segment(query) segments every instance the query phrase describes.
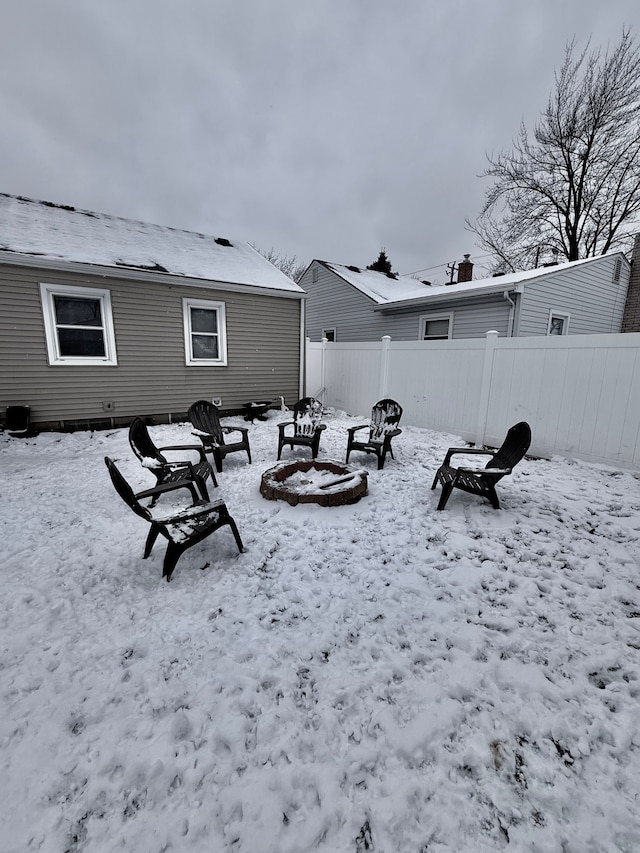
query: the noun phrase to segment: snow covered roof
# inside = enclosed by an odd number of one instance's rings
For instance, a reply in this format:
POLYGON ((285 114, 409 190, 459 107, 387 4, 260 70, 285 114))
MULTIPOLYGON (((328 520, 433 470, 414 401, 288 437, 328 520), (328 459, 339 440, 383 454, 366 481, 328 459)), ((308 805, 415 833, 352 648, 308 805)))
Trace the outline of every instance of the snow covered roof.
POLYGON ((354 266, 348 266, 320 261, 324 266, 337 274, 379 304, 415 296, 417 291, 426 294, 427 286, 414 279, 389 277, 384 273, 354 266))
POLYGON ((133 269, 143 273, 166 274, 188 278, 299 293, 305 292, 246 242, 233 240, 125 219, 66 206, 0 193, 0 253, 11 253, 24 264, 25 258, 42 265, 46 260, 54 263, 87 264, 120 269, 133 269))
MULTIPOLYGON (((506 289, 517 289, 520 284, 532 279, 552 275, 578 266, 601 261, 604 255, 581 260, 476 280, 448 285, 426 285, 413 278, 392 278, 383 273, 325 262, 320 262, 376 302, 379 310, 421 302, 442 301, 495 292, 502 292, 506 289)), ((623 256, 620 252, 610 253, 623 256)))

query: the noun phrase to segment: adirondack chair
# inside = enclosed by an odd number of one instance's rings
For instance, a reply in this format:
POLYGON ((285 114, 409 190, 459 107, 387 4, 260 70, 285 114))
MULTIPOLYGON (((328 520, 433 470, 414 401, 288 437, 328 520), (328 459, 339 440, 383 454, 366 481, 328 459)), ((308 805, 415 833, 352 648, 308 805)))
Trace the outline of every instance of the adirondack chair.
POLYGON ((323 410, 322 403, 314 398, 306 397, 296 403, 293 410, 293 420, 278 424, 279 429, 278 460, 280 460, 283 447, 305 446, 311 448, 313 460, 317 457, 321 435, 326 426, 321 421, 323 410))
POLYGON ((195 430, 193 434, 200 438, 205 452, 212 452, 217 472, 221 472, 223 460, 228 454, 239 451, 246 451, 250 464, 252 460, 248 435, 248 427, 223 427, 220 422, 218 407, 206 400, 199 400, 189 408, 188 415, 190 421, 195 430), (226 437, 233 433, 240 433, 240 440, 227 441, 226 437))
POLYGON ((383 469, 387 453, 393 458, 391 443, 392 439, 403 431, 398 426, 403 410, 398 403, 390 399, 383 399, 373 406, 370 423, 348 428, 348 441, 346 455, 346 462, 348 462, 350 454, 354 450, 376 455, 378 462, 378 470, 383 469), (363 430, 368 430, 367 438, 356 439, 356 433, 363 430))
POLYGON ((169 582, 177 562, 184 551, 201 541, 223 526, 229 526, 235 539, 239 552, 243 552, 243 545, 236 525, 223 500, 205 501, 195 498, 193 505, 163 517, 154 517, 149 509, 140 503, 140 499, 153 496, 158 493, 175 490, 181 488, 193 489, 193 483, 181 482, 165 483, 143 491, 135 493, 112 459, 105 457, 105 463, 116 491, 133 512, 151 524, 145 544, 143 559, 148 558, 158 536, 163 536, 168 542, 163 564, 163 576, 169 582))
POLYGON ((528 423, 520 422, 510 428, 502 445, 495 453, 477 448, 449 448, 444 461, 436 473, 431 488, 434 489, 439 482, 443 488, 437 510, 443 510, 453 489, 457 488, 472 494, 476 494, 487 498, 496 510, 500 506, 495 487, 496 483, 505 476, 511 474, 513 469, 524 457, 531 443, 531 431, 528 423), (487 455, 491 457, 485 467, 477 470, 463 467, 455 467, 450 464, 452 456, 459 454, 472 455, 487 455))
MULTIPOLYGON (((209 500, 206 484, 206 479, 211 476, 214 487, 218 487, 214 472, 206 458, 204 450, 201 445, 162 446, 158 448, 154 443, 143 420, 137 416, 131 424, 129 431, 129 441, 132 449, 144 468, 148 469, 155 477, 158 485, 181 481, 192 481, 197 487, 203 500, 209 500), (196 452, 200 458, 196 463, 188 460, 170 461, 163 455, 162 451, 196 452)), ((154 506, 160 495, 155 495, 151 505, 154 506)))

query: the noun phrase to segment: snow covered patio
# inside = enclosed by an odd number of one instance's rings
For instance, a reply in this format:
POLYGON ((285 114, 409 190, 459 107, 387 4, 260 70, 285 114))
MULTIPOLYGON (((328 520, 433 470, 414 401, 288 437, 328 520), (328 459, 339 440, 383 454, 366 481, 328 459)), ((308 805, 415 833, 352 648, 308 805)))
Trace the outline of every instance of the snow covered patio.
MULTIPOLYGON (((525 461, 497 486, 502 510, 456 490, 441 514, 430 482, 454 436, 405 426, 383 471, 365 454, 353 454, 350 464, 368 469, 368 495, 355 505, 329 508, 267 501, 259 493, 261 474, 276 463, 278 421, 279 411, 249 427, 253 462, 228 457, 219 484, 247 550, 238 556, 231 533, 221 530, 183 555, 169 585, 161 579, 163 542, 142 561, 146 525, 125 506, 111 485, 102 457, 110 455, 137 489, 154 482, 133 457, 125 431, 42 435, 25 440, 0 437, 3 603, 0 619, 3 712, 0 718, 2 851, 87 851, 283 853, 479 853, 502 850, 542 853, 603 853, 640 850, 640 475, 561 459, 525 461)), ((368 420, 330 411, 318 459, 344 461, 347 427, 368 420)), ((156 444, 192 443, 189 424, 149 427, 156 444)), ((287 451, 282 459, 309 457, 287 451)))

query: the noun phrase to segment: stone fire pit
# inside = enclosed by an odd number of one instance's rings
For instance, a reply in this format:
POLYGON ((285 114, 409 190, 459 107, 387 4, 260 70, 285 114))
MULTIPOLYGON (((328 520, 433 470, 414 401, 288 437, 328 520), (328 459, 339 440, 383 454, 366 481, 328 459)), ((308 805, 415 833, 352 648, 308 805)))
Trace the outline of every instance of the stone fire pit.
POLYGON ((292 505, 314 503, 323 506, 337 506, 354 503, 367 494, 368 472, 332 461, 299 460, 292 462, 283 462, 265 472, 262 476, 260 491, 264 498, 271 500, 283 500, 292 505))

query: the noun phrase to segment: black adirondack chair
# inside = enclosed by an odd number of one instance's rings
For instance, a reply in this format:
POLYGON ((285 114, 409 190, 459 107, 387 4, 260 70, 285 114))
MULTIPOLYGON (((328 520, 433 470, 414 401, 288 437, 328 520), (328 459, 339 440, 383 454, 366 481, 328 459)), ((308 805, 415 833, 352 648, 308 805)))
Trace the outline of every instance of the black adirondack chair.
POLYGON ((163 564, 163 576, 169 582, 177 562, 184 551, 201 541, 223 526, 229 526, 235 539, 239 552, 243 552, 243 544, 236 525, 223 500, 205 501, 195 497, 193 505, 163 517, 155 518, 149 509, 140 503, 140 499, 155 496, 155 494, 182 488, 193 489, 193 483, 181 482, 165 483, 135 494, 111 458, 105 456, 105 463, 116 491, 133 512, 150 523, 150 529, 146 540, 143 558, 148 558, 158 536, 163 536, 168 542, 163 564))
POLYGON ((392 439, 403 431, 398 426, 403 410, 398 403, 390 399, 383 399, 373 406, 370 423, 348 428, 348 441, 346 455, 346 463, 353 450, 377 455, 378 470, 383 469, 387 453, 393 458, 391 443, 392 439), (362 437, 356 438, 356 433, 364 430, 368 430, 367 438, 362 437))
POLYGON ((505 476, 511 474, 513 469, 524 457, 531 443, 531 431, 528 423, 520 422, 510 428, 502 445, 496 452, 475 448, 449 448, 444 461, 436 473, 432 485, 433 490, 439 482, 443 488, 437 510, 443 510, 454 487, 487 498, 495 509, 499 509, 500 504, 495 488, 496 483, 505 476), (459 454, 472 455, 487 455, 491 457, 484 468, 478 470, 462 467, 455 467, 450 464, 452 456, 459 454))
POLYGON ((296 403, 293 410, 293 420, 279 423, 278 461, 280 460, 282 449, 286 446, 290 447, 299 446, 310 447, 312 452, 312 459, 316 458, 319 451, 319 445, 322 432, 326 428, 326 424, 321 423, 323 411, 322 403, 313 397, 306 397, 296 403))
MULTIPOLYGON (((154 443, 143 420, 137 416, 131 424, 129 431, 129 441, 134 453, 140 461, 143 467, 147 469, 155 476, 158 485, 186 481, 191 481, 196 485, 202 499, 209 500, 206 484, 206 478, 211 477, 214 487, 218 485, 212 468, 206 458, 202 445, 177 445, 157 447, 154 443), (172 451, 181 452, 191 451, 199 455, 199 461, 193 462, 188 460, 170 461, 164 456, 162 451, 172 451)), ((152 507, 157 502, 159 495, 155 495, 152 503, 152 507)))
POLYGON ((246 451, 250 464, 252 460, 248 435, 248 427, 226 427, 221 425, 217 406, 206 400, 199 400, 189 408, 188 417, 196 432, 192 433, 200 438, 205 452, 212 452, 217 472, 222 472, 223 459, 229 454, 240 451, 246 451), (233 432, 240 435, 239 439, 228 441, 227 439, 233 432))

